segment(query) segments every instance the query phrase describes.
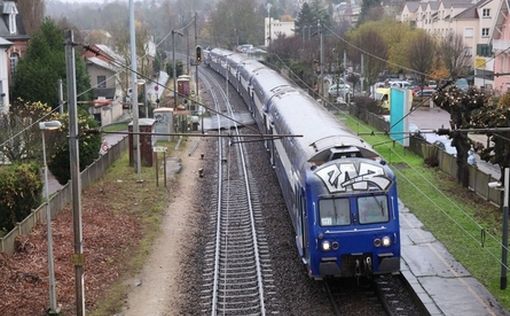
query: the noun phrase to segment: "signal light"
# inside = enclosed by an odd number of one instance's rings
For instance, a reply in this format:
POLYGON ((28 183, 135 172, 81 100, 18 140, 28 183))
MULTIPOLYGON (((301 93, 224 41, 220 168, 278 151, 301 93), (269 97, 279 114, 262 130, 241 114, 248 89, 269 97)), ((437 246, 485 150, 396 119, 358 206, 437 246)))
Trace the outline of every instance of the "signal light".
POLYGON ((198 46, 197 44, 196 49, 196 60, 197 64, 201 63, 202 61, 202 50, 201 46, 198 46))

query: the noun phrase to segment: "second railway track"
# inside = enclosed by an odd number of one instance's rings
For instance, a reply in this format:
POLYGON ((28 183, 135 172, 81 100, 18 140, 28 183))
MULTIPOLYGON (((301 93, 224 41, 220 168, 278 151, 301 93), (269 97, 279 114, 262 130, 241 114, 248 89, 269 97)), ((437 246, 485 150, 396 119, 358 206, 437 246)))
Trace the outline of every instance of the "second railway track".
MULTIPOLYGON (((204 280, 202 294, 204 314, 217 315, 266 315, 266 302, 271 294, 272 276, 267 244, 261 221, 260 209, 248 169, 244 146, 238 143, 234 145, 230 142, 236 139, 241 133, 236 125, 233 131, 233 138, 219 138, 217 149, 217 193, 215 197, 217 208, 211 215, 211 228, 209 241, 206 248, 206 269, 203 276, 204 280)), ((222 90, 220 85, 212 76, 205 73, 201 73, 204 83, 209 91, 216 110, 229 116, 233 116, 233 111, 226 94, 222 90)), ((217 133, 226 133, 219 128, 217 133)), ((218 127, 221 121, 217 116, 218 127)))

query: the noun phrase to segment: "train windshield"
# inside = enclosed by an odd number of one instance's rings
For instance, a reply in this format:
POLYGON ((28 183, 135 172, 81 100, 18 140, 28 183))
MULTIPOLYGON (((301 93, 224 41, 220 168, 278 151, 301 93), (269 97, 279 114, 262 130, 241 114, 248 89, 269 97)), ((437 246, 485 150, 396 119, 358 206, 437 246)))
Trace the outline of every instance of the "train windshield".
POLYGON ((349 200, 348 198, 340 198, 338 199, 323 199, 319 200, 320 226, 336 226, 349 225, 351 222, 349 200))
POLYGON ((370 196, 357 197, 357 202, 359 218, 359 224, 370 224, 388 222, 389 220, 389 215, 387 199, 386 195, 370 195, 370 196))

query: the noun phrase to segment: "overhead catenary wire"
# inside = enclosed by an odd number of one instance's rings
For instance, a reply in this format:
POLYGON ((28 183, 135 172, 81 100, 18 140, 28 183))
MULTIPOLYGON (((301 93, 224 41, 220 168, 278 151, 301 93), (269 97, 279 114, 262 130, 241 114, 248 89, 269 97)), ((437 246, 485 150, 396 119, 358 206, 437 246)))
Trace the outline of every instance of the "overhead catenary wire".
MULTIPOLYGON (((15 139, 20 136, 24 133, 55 112, 67 104, 67 100, 64 100, 62 103, 54 108, 48 113, 39 118, 16 133, 10 136, 4 141, 0 143, 0 148, 3 148, 7 143, 11 142, 15 139)), ((96 83, 98 84, 93 85, 88 89, 78 94, 77 95, 77 99, 78 98, 91 91, 98 87, 100 83, 96 83)), ((171 34, 172 30, 170 30, 155 46, 156 48, 160 46, 166 39, 171 34)), ((147 57, 148 51, 142 56, 136 58, 141 59, 147 57)), ((104 80, 108 80, 114 78, 118 74, 115 74, 104 80)), ((130 70, 130 65, 128 65, 128 66, 130 70)), ((188 24, 192 23, 190 21, 188 24)), ((183 28, 185 27, 181 27, 181 29, 183 28)), ((188 27, 188 25, 185 26, 188 27)), ((125 69, 122 70, 125 71, 125 69)))
MULTIPOLYGON (((488 235, 492 240, 498 244, 498 246, 502 246, 502 243, 492 234, 486 231, 484 227, 474 219, 474 217, 469 214, 447 195, 432 182, 424 176, 421 172, 411 165, 407 163, 405 158, 392 148, 390 148, 390 151, 403 162, 418 176, 424 180, 428 185, 441 195, 452 205, 458 210, 475 225, 481 230, 484 230, 486 235, 488 235)), ((479 240, 470 233, 454 218, 443 208, 433 200, 411 180, 402 173, 398 168, 393 168, 399 175, 399 176, 406 180, 422 195, 440 210, 444 214, 451 220, 465 233, 471 238, 478 241, 479 240)), ((484 251, 489 252, 491 256, 500 261, 500 259, 495 255, 487 250, 484 251)))
MULTIPOLYGON (((180 97, 184 98, 189 101, 194 102, 199 105, 211 112, 227 119, 238 124, 245 125, 241 122, 208 106, 200 102, 194 100, 183 94, 176 91, 139 72, 132 69, 128 68, 129 66, 114 60, 110 57, 101 53, 100 51, 96 50, 88 45, 82 45, 84 48, 102 56, 109 59, 112 63, 114 63, 119 66, 127 69, 127 70, 135 73, 142 78, 147 80, 171 92, 176 92, 180 97)), ((258 130, 250 126, 246 126, 246 128, 251 130, 255 132, 259 132, 258 130)))

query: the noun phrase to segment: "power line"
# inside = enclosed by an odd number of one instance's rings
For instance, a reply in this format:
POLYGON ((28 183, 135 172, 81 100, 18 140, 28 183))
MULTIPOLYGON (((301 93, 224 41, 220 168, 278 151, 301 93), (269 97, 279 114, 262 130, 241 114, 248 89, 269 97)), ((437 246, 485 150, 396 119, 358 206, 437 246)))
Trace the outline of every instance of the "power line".
MULTIPOLYGON (((59 105, 54 108, 48 113, 39 118, 35 121, 24 128, 20 131, 6 139, 4 142, 0 143, 0 147, 4 147, 7 143, 12 141, 46 118, 54 112, 58 110, 67 103, 67 100, 64 100, 61 105, 59 105)), ((78 94, 77 97, 78 98, 91 91, 98 87, 99 83, 93 85, 88 89, 78 94)), ((169 31, 156 45, 158 48, 163 42, 170 35, 172 31, 169 31)), ((136 59, 141 59, 147 56, 149 52, 147 52, 142 56, 136 59)), ((115 74, 104 80, 108 80, 116 77, 117 74, 115 74)), ((125 69, 121 70, 125 72, 125 69)), ((128 67, 129 70, 129 66, 128 67)))
MULTIPOLYGON (((241 125, 245 125, 239 121, 229 116, 211 108, 200 102, 194 100, 185 95, 166 86, 139 72, 132 69, 128 66, 121 63, 115 60, 108 56, 103 54, 99 51, 87 45, 81 45, 86 49, 104 57, 110 59, 110 61, 127 70, 133 72, 139 76, 171 92, 176 92, 180 97, 184 98, 189 101, 194 102, 199 105, 203 107, 209 111, 215 114, 223 117, 231 121, 241 125)), ((259 131, 249 126, 245 126, 249 129, 253 131, 257 132, 259 131)))

